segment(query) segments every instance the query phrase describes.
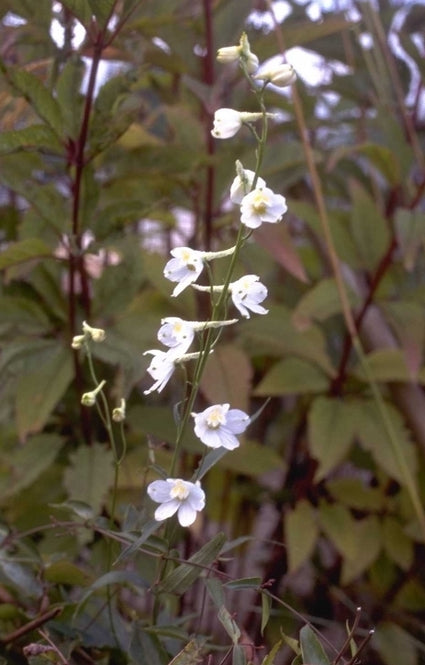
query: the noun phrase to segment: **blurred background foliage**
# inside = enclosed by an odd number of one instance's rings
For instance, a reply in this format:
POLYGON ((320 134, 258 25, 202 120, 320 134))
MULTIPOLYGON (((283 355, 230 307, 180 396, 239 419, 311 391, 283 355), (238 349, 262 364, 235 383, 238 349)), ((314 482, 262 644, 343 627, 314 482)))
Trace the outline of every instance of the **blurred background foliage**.
MULTIPOLYGON (((287 18, 275 24, 266 2, 245 0, 0 0, 0 268, 3 276, 0 291, 0 495, 2 530, 0 565, 0 640, 3 662, 27 662, 21 647, 40 638, 29 621, 47 622, 69 663, 168 663, 183 647, 186 634, 209 635, 217 651, 232 635, 228 616, 217 622, 215 606, 201 609, 200 581, 171 580, 161 592, 167 597, 157 632, 148 629, 155 570, 150 552, 162 552, 159 536, 145 537, 152 550, 137 549, 137 534, 153 513, 144 491, 153 458, 169 467, 175 430, 172 407, 181 395, 181 376, 176 376, 160 396, 143 397, 147 385, 145 350, 155 347, 161 316, 201 319, 209 313, 204 294, 186 292, 176 301, 162 273, 170 248, 179 245, 215 250, 232 244, 239 219, 227 200, 236 158, 248 169, 254 166, 253 141, 245 129, 228 142, 211 139, 212 116, 217 107, 258 110, 237 69, 215 63, 216 48, 237 43, 244 28, 260 62, 284 50, 299 74, 295 89, 304 115, 295 114, 291 91, 271 90, 266 101, 279 118, 272 124, 261 177, 289 201, 284 224, 258 230, 242 254, 237 274, 257 273, 268 287, 270 313, 226 330, 202 381, 203 404, 228 402, 252 413, 271 398, 239 449, 225 456, 204 479, 208 506, 193 528, 176 536, 175 550, 186 559, 222 530, 233 544, 219 566, 231 578, 259 578, 278 599, 262 633, 260 596, 252 584, 226 588, 226 605, 248 643, 272 648, 284 634, 296 635, 304 617, 312 621, 337 651, 360 605, 359 640, 374 626, 375 635, 361 662, 377 665, 414 665, 425 661, 425 540, 420 511, 413 509, 405 472, 422 504, 424 499, 425 407, 425 273, 424 42, 425 8, 421 2, 337 3, 326 11, 316 3, 274 2, 275 19, 286 6, 287 18), (111 405, 126 397, 128 452, 120 467, 117 529, 108 532, 113 466, 105 431, 95 412, 80 406, 80 395, 93 387, 83 359, 69 347, 83 320, 107 330, 107 341, 94 347, 99 376, 106 378, 111 405), (336 254, 357 329, 367 354, 370 377, 358 359, 342 312, 327 239, 316 203, 317 187, 306 154, 306 144, 320 180, 336 254), (120 534, 133 534, 136 544, 104 579, 108 568, 104 534, 120 543, 120 534), (392 446, 371 389, 371 377, 379 386, 404 464, 392 446), (112 637, 104 600, 112 587, 116 633, 112 637)), ((201 453, 198 441, 187 438, 180 473, 189 476, 201 453)), ((27 655, 32 664, 61 661, 56 652, 27 655)), ((290 663, 293 656, 282 646, 275 662, 290 663)), ((261 659, 265 652, 247 656, 242 649, 233 658, 261 659)), ((195 647, 182 663, 198 661, 195 647)), ((201 561, 214 561, 219 547, 201 561)))

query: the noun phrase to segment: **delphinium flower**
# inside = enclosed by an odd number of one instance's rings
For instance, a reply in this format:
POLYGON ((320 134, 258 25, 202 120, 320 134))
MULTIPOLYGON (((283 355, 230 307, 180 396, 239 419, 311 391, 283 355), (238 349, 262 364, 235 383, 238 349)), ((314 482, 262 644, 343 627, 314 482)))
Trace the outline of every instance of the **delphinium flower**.
POLYGON ((258 72, 253 75, 254 79, 270 83, 279 87, 284 87, 292 84, 296 81, 297 75, 292 65, 285 63, 281 63, 276 65, 263 66, 258 72))
POLYGON ((258 228, 263 222, 274 223, 279 222, 283 215, 287 211, 286 198, 279 194, 276 194, 270 189, 266 187, 258 188, 257 187, 245 196, 242 200, 240 208, 241 212, 241 222, 246 226, 253 229, 258 228))
POLYGON ((182 527, 186 527, 191 525, 195 521, 197 512, 201 511, 205 506, 205 494, 199 482, 194 483, 177 478, 168 478, 165 480, 158 480, 154 481, 148 485, 147 490, 148 494, 153 501, 160 504, 156 510, 154 516, 157 521, 162 521, 172 516, 177 512, 177 519, 182 527))
POLYGON ((172 282, 177 282, 177 286, 173 290, 172 296, 176 297, 186 288, 196 280, 202 272, 205 262, 218 258, 222 258, 232 255, 235 250, 235 246, 227 249, 213 252, 206 252, 192 249, 188 247, 179 247, 174 249, 170 252, 173 258, 168 261, 164 269, 164 276, 172 282))
MULTIPOLYGON (((233 182, 230 189, 230 198, 233 204, 240 205, 244 197, 251 191, 255 176, 255 172, 248 169, 243 169, 242 165, 237 161, 237 171, 238 173, 233 182)), ((262 189, 266 187, 265 181, 260 177, 258 177, 256 183, 256 189, 262 189)))
POLYGON ((190 414, 194 417, 195 424, 194 430, 197 437, 207 446, 213 448, 223 447, 229 450, 233 450, 239 446, 239 442, 235 435, 243 433, 248 426, 251 418, 244 412, 238 409, 230 409, 230 404, 218 404, 205 409, 203 412, 190 414))
POLYGON ((242 277, 229 285, 229 289, 233 303, 243 317, 250 318, 249 310, 255 313, 263 315, 267 314, 268 310, 263 307, 259 304, 267 297, 268 293, 267 288, 259 281, 259 277, 253 274, 249 274, 242 277))
POLYGON ((195 332, 200 332, 212 328, 220 328, 224 326, 228 326, 238 322, 238 319, 233 319, 218 321, 186 321, 178 317, 166 317, 161 320, 161 328, 159 329, 157 337, 163 344, 173 350, 176 355, 186 353, 194 338, 195 332))

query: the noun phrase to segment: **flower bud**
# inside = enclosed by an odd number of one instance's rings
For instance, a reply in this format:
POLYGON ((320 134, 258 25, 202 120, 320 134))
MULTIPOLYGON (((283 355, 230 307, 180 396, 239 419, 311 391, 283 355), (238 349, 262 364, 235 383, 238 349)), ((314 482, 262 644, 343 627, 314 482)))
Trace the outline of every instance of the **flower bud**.
POLYGON ((246 33, 242 33, 240 41, 240 57, 241 61, 245 64, 245 67, 248 73, 253 74, 258 69, 259 63, 258 57, 250 50, 250 45, 246 33))
POLYGON ((81 349, 84 343, 85 337, 85 335, 76 335, 78 336, 74 336, 71 343, 71 347, 76 350, 81 349))
POLYGON ((114 422, 121 422, 125 420, 126 412, 126 404, 125 399, 121 399, 120 403, 120 407, 117 407, 113 409, 112 414, 112 418, 114 422))
POLYGON ((265 68, 260 72, 254 75, 253 78, 257 80, 262 80, 268 83, 271 83, 279 87, 284 87, 292 84, 296 81, 297 75, 292 65, 285 63, 274 65, 265 68))
POLYGON ((99 328, 94 328, 92 327, 84 321, 83 322, 82 327, 85 334, 91 339, 95 342, 101 342, 105 340, 106 334, 104 330, 99 328))
POLYGON ((105 380, 102 380, 100 384, 96 387, 96 389, 90 392, 84 393, 81 398, 81 404, 85 406, 89 407, 93 406, 96 402, 96 399, 97 395, 102 389, 106 382, 105 380))
POLYGON ((222 63, 229 63, 234 62, 239 60, 241 52, 240 46, 231 46, 227 47, 223 47, 217 50, 217 60, 222 63))

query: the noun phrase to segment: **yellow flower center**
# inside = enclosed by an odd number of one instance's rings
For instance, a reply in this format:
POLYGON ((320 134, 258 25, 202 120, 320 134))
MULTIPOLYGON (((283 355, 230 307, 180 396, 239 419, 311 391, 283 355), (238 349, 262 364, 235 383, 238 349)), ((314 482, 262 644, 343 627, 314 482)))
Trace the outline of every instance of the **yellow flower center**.
POLYGON ((211 411, 206 420, 209 429, 216 429, 225 423, 225 419, 224 415, 220 409, 216 409, 211 411))
POLYGON ((268 203, 267 197, 264 195, 262 191, 259 191, 253 198, 252 206, 255 212, 261 214, 265 212, 266 212, 268 203))
POLYGON ((170 494, 171 498, 180 500, 181 501, 185 500, 188 496, 189 495, 189 491, 182 480, 177 480, 174 485, 170 492, 170 494))

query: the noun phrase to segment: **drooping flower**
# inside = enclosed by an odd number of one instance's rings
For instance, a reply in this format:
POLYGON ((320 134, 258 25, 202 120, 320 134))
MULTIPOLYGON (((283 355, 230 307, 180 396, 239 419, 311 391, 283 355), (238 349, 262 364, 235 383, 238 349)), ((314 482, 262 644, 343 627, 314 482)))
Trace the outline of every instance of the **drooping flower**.
POLYGON ((178 317, 166 317, 161 320, 161 327, 157 336, 160 341, 174 351, 176 355, 185 353, 194 339, 195 332, 200 332, 210 328, 217 328, 232 325, 238 322, 238 319, 234 319, 214 321, 186 321, 178 317))
POLYGON ((232 46, 224 47, 218 49, 217 54, 217 60, 222 63, 229 63, 239 61, 241 51, 241 47, 236 45, 232 46))
POLYGON ((204 263, 204 253, 200 251, 194 250, 188 247, 179 247, 172 250, 171 254, 174 258, 170 259, 167 263, 164 269, 164 276, 171 281, 178 283, 172 294, 173 298, 177 296, 188 286, 198 278, 203 269, 204 263))
POLYGON ((235 435, 243 433, 248 426, 250 421, 249 416, 241 410, 237 409, 230 409, 230 404, 218 404, 205 409, 203 412, 190 414, 194 417, 195 423, 194 431, 197 437, 207 446, 213 448, 223 447, 229 450, 233 450, 239 446, 239 442, 235 435))
POLYGON ((297 77, 296 73, 292 65, 285 63, 267 66, 261 68, 253 77, 253 79, 266 81, 280 87, 291 85, 296 81, 297 77))
POLYGON ((195 329, 191 322, 188 322, 178 317, 167 317, 161 320, 161 327, 158 332, 158 340, 168 347, 173 349, 177 352, 184 354, 190 346, 194 338, 195 333, 195 329))
POLYGON ((286 199, 281 194, 276 194, 270 189, 266 187, 257 189, 257 187, 242 199, 241 206, 241 222, 250 229, 258 228, 263 222, 274 223, 278 222, 287 210, 286 199))
POLYGON ((174 353, 166 352, 154 349, 152 350, 145 351, 143 355, 151 354, 153 357, 150 364, 146 371, 147 371, 154 380, 154 384, 148 389, 143 392, 147 395, 155 391, 161 392, 170 379, 175 369, 175 363, 176 357, 174 353))
POLYGON ((95 342, 102 342, 105 340, 106 336, 105 330, 98 328, 94 328, 88 324, 83 320, 82 328, 84 333, 87 337, 95 342))
MULTIPOLYGON (((235 204, 241 204, 243 199, 251 190, 256 173, 251 170, 242 168, 241 173, 236 176, 230 188, 230 199, 235 204)), ((266 187, 265 181, 259 176, 256 183, 256 189, 261 189, 266 187)))
POLYGON ((98 394, 103 388, 107 381, 102 380, 99 384, 93 391, 89 392, 83 394, 81 398, 81 404, 85 406, 90 407, 96 403, 96 399, 98 394))
MULTIPOLYGON (((214 116, 213 129, 211 132, 214 138, 221 139, 225 139, 233 137, 239 130, 243 124, 253 122, 262 118, 263 114, 256 112, 241 112, 228 108, 221 108, 216 110, 214 116)), ((275 114, 269 114, 268 112, 267 117, 274 117, 275 114)))
POLYGON ((202 271, 205 261, 231 256, 235 250, 235 245, 227 249, 214 252, 205 252, 192 249, 188 247, 180 247, 176 248, 171 251, 173 258, 168 261, 164 269, 164 276, 171 281, 178 283, 172 294, 173 297, 178 296, 186 287, 195 282, 202 271))
POLYGON ((253 274, 249 274, 230 284, 229 288, 234 305, 245 318, 250 318, 249 310, 258 314, 267 314, 268 310, 263 307, 259 304, 267 297, 268 293, 267 288, 259 281, 259 277, 253 274))
POLYGON ((205 506, 205 494, 202 489, 199 481, 194 483, 180 479, 168 478, 165 480, 158 480, 151 482, 147 488, 148 494, 153 501, 160 504, 155 511, 154 517, 158 521, 162 521, 172 516, 177 512, 177 519, 182 527, 186 527, 191 525, 195 521, 197 512, 201 511, 205 506))
POLYGON ((161 392, 169 381, 177 365, 199 357, 199 352, 184 354, 180 354, 178 350, 171 348, 167 352, 154 349, 145 351, 143 355, 149 354, 153 356, 152 360, 149 366, 146 370, 154 380, 154 384, 148 389, 143 392, 147 395, 155 391, 161 392))

